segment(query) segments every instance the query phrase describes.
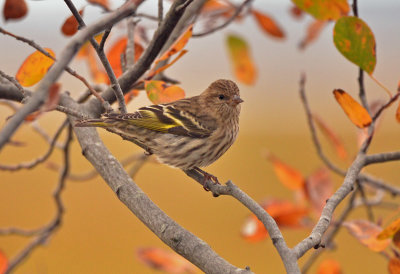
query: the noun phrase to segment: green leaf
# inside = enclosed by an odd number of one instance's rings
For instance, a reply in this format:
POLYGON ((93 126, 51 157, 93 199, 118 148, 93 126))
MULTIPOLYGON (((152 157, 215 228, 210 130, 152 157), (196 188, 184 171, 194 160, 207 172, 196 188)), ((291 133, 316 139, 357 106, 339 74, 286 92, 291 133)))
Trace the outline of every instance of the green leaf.
POLYGON ((349 12, 350 8, 346 0, 291 0, 296 5, 302 10, 310 14, 319 20, 336 20, 342 16, 347 14, 349 12))
POLYGON ((357 65, 369 74, 373 73, 376 63, 375 39, 371 30, 365 22, 358 18, 353 16, 347 16, 339 19, 336 23, 334 29, 333 37, 336 48, 349 60, 357 65))

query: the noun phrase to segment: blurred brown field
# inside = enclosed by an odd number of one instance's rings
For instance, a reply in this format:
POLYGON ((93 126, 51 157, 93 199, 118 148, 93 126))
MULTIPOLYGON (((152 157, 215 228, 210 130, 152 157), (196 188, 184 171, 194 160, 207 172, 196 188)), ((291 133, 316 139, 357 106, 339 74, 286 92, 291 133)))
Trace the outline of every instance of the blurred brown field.
MULTIPOLYGON (((288 39, 280 43, 265 36, 251 20, 236 24, 216 34, 200 39, 192 39, 187 47, 189 53, 168 70, 167 74, 180 80, 188 96, 197 94, 216 78, 233 79, 225 46, 225 38, 228 33, 238 34, 249 43, 258 71, 258 78, 254 86, 239 85, 243 100, 239 137, 231 149, 218 161, 206 169, 224 182, 230 179, 257 201, 270 197, 294 200, 293 193, 285 188, 275 176, 271 163, 266 160, 264 151, 269 151, 307 176, 323 164, 315 153, 298 93, 300 73, 305 72, 307 76, 306 89, 312 110, 319 114, 340 136, 351 156, 356 153, 356 129, 346 117, 333 98, 332 89, 341 88, 356 96, 358 91, 357 78, 358 68, 339 55, 332 42, 332 25, 328 26, 317 41, 303 52, 299 51, 296 44, 304 33, 307 18, 299 23, 288 15, 289 1, 272 1, 270 7, 256 1, 255 7, 274 15, 288 32, 288 39)), ((44 245, 37 249, 14 273, 158 273, 138 261, 135 255, 137 248, 151 246, 169 249, 123 205, 99 176, 91 180, 80 182, 68 181, 62 197, 66 212, 60 228, 44 245)), ((283 265, 270 239, 257 243, 246 242, 239 234, 245 219, 249 214, 248 210, 230 197, 215 198, 180 170, 149 162, 137 174, 135 181, 162 210, 184 227, 205 241, 224 258, 238 267, 250 266, 255 273, 284 273, 283 265)), ((56 212, 52 196, 58 177, 57 173, 47 168, 45 163, 33 169, 14 172, 0 171, 0 227, 37 228, 50 221, 56 212)), ((398 67, 400 38, 391 27, 400 25, 400 18, 392 11, 400 8, 399 3, 391 1, 378 6, 370 1, 359 1, 361 15, 374 31, 378 45, 378 61, 375 76, 392 89, 396 87, 400 72, 398 67)), ((342 229, 337 238, 337 250, 325 252, 318 262, 325 258, 333 258, 340 262, 345 273, 383 273, 387 268, 387 260, 358 243, 346 230, 342 229)), ((13 164, 33 159, 47 151, 47 144, 25 123, 13 138, 27 145, 20 147, 6 146, 0 154, 0 163, 13 164)), ((399 125, 394 118, 394 106, 387 111, 371 147, 371 152, 394 151, 399 149, 399 125)), ((4 36, 0 38, 0 59, 6 66, 4 70, 12 76, 26 56, 32 51, 29 47, 4 36)), ((140 149, 116 136, 99 129, 102 139, 118 160, 135 153, 141 153, 140 149)), ((38 8, 32 8, 30 16, 18 23, 7 23, 6 28, 21 35, 32 36, 31 24, 36 23, 40 29, 43 25, 38 8)), ((387 180, 395 185, 399 184, 398 162, 369 167, 367 171, 387 180)), ((0 236, 0 249, 9 257, 14 256, 30 240, 17 236, 0 236)), ((48 33, 38 32, 36 42, 53 48, 59 54, 66 40, 56 30, 48 29, 48 33)), ((72 148, 71 173, 83 173, 92 169, 83 155, 75 139, 72 148)), ((39 121, 52 137, 64 115, 52 112, 43 116, 39 121)), ((311 229, 304 228, 296 230, 282 230, 289 246, 293 246, 308 235, 311 229)), ((80 83, 68 75, 61 78, 61 84, 75 96, 84 89, 80 83)), ((366 86, 369 98, 386 98, 386 94, 367 77, 366 86)), ((51 17, 57 27, 69 14, 62 2, 51 17)), ((341 162, 325 139, 321 137, 323 146, 328 155, 344 169, 348 163, 341 162)), ((142 94, 129 105, 130 110, 151 103, 142 94)), ((13 114, 8 108, 0 105, 0 127, 4 125, 6 117, 13 114)), ((387 209, 376 209, 376 217, 385 221, 392 212, 387 209)), ((61 162, 61 152, 56 148, 48 162, 61 162)), ((359 208, 348 219, 365 218, 365 209, 359 208)), ((332 174, 337 189, 343 179, 332 174)), ((74 61, 73 68, 86 70, 81 63, 74 61)), ((312 250, 300 262, 301 266, 307 259, 312 250)), ((315 273, 316 264, 310 273, 315 273)), ((343 203, 336 212, 343 208, 343 203)))

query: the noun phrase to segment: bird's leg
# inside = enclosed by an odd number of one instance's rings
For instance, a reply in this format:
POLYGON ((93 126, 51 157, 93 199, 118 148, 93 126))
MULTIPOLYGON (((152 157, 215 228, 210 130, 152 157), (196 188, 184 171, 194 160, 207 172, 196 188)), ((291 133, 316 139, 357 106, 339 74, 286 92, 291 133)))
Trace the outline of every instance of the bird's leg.
POLYGON ((197 167, 194 167, 194 171, 195 170, 201 173, 204 177, 202 182, 203 188, 207 191, 211 190, 207 188, 206 184, 208 180, 210 180, 215 184, 220 184, 216 176, 213 175, 208 173, 197 167))

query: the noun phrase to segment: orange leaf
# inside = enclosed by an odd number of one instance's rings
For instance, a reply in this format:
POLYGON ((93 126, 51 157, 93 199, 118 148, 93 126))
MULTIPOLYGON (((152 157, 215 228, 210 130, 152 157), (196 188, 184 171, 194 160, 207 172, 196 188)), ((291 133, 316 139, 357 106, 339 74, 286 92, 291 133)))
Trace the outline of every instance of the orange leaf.
POLYGON ((342 272, 340 264, 336 260, 330 259, 326 259, 322 261, 318 267, 317 274, 341 274, 342 272))
POLYGON ((324 0, 293 0, 291 1, 299 7, 299 8, 315 17, 316 19, 323 20, 336 20, 349 12, 350 8, 348 4, 347 0, 328 0, 330 1, 324 0))
POLYGON ((399 104, 396 111, 396 116, 395 116, 397 121, 400 123, 400 102, 399 104))
POLYGON ((192 36, 193 28, 193 24, 191 24, 186 30, 170 47, 170 48, 163 53, 162 56, 155 61, 155 64, 159 63, 161 61, 165 60, 176 53, 183 49, 191 37, 192 36))
POLYGON ((227 38, 228 49, 231 61, 232 62, 235 75, 236 78, 243 83, 250 85, 254 83, 256 79, 257 70, 256 69, 253 61, 251 57, 250 50, 246 42, 241 38, 237 36, 233 35, 229 35, 227 38))
POLYGON ((101 7, 105 10, 108 11, 110 11, 109 2, 108 0, 87 0, 89 3, 100 6, 101 7))
POLYGON ((395 246, 398 246, 396 247, 400 248, 400 230, 398 230, 394 235, 392 240, 395 246))
POLYGON ((213 12, 217 11, 226 10, 232 8, 232 6, 223 1, 217 0, 207 0, 205 4, 203 6, 201 12, 204 13, 213 12))
MULTIPOLYGON (((369 136, 368 129, 369 128, 365 128, 358 130, 357 137, 357 143, 358 147, 362 147, 361 146, 369 136)), ((381 100, 377 99, 379 100, 375 100, 369 104, 369 107, 371 115, 374 116, 380 108, 384 105, 385 105, 385 101, 381 100)), ((378 129, 384 116, 385 112, 382 112, 380 116, 376 119, 374 124, 375 130, 376 133, 378 129)))
POLYGON ((149 79, 153 78, 154 76, 163 71, 171 66, 177 61, 185 54, 187 53, 187 50, 182 50, 176 58, 169 63, 155 70, 150 71, 149 74, 146 78, 149 79))
MULTIPOLYGON (((78 30, 79 24, 75 17, 76 16, 70 15, 72 16, 68 17, 62 26, 61 30, 63 34, 67 36, 71 36, 75 34, 78 30)), ((79 13, 82 17, 84 9, 80 9, 79 13)))
POLYGON ((154 269, 160 270, 169 273, 195 273, 196 269, 190 262, 176 253, 158 248, 154 247, 149 247, 147 248, 142 248, 138 249, 136 254, 138 259, 143 263, 154 269))
POLYGON ((366 246, 371 250, 376 252, 380 252, 384 250, 390 243, 390 239, 381 240, 377 239, 377 235, 382 231, 381 227, 375 224, 365 220, 354 220, 352 221, 344 222, 343 225, 348 229, 349 233, 355 237, 359 242, 366 246))
POLYGON ((125 103, 127 104, 134 98, 139 94, 140 90, 134 89, 131 90, 125 94, 124 99, 125 97, 125 103))
POLYGON ((298 48, 303 49, 315 40, 320 34, 323 28, 327 25, 327 21, 320 20, 316 20, 312 22, 311 23, 307 28, 306 35, 301 41, 298 48))
POLYGON ((154 80, 152 81, 145 81, 145 88, 148 97, 152 103, 157 104, 166 103, 181 99, 185 97, 185 93, 183 89, 175 85, 169 86, 163 81, 154 80))
MULTIPOLYGON (((280 228, 289 228, 293 229, 300 228, 304 227, 307 220, 308 209, 304 207, 294 204, 288 201, 282 200, 272 199, 264 202, 261 205, 275 220, 277 224, 280 228)), ((241 234, 244 239, 252 242, 256 242, 260 241, 264 239, 268 236, 268 232, 260 220, 254 215, 250 215, 246 220, 242 227, 241 234)))
POLYGON ((397 257, 392 257, 389 262, 388 267, 388 272, 391 274, 396 274, 400 273, 400 259, 397 257))
POLYGON ((279 38, 284 38, 285 36, 284 32, 283 31, 271 17, 256 10, 252 10, 252 13, 257 22, 262 29, 268 34, 274 37, 279 38))
POLYGON ((5 272, 8 267, 8 260, 4 253, 0 250, 0 274, 6 273, 5 272))
MULTIPOLYGON (((42 79, 54 62, 54 61, 40 52, 36 51, 26 58, 24 62, 19 69, 16 75, 16 78, 21 85, 26 87, 34 85, 42 79)), ((56 57, 54 53, 50 48, 45 48, 45 52, 46 50, 52 57, 56 57)))
POLYGON ((366 109, 363 107, 348 94, 344 91, 340 89, 335 89, 333 92, 335 97, 337 101, 344 111, 349 118, 357 127, 362 128, 369 126, 371 124, 372 120, 366 109))
POLYGON ((95 53, 94 49, 89 49, 86 56, 89 69, 91 76, 94 81, 94 82, 99 84, 102 83, 109 84, 110 82, 108 76, 105 71, 104 71, 100 68, 96 58, 97 58, 97 54, 95 53))
POLYGON ((281 161, 275 156, 274 155, 269 153, 267 156, 267 158, 273 165, 275 173, 279 180, 288 188, 292 190, 299 190, 303 188, 306 180, 305 179, 303 175, 298 171, 290 166, 281 161))
POLYGON ((341 140, 340 139, 331 128, 329 128, 327 124, 318 116, 314 114, 313 113, 312 117, 321 131, 327 138, 330 144, 332 144, 335 149, 336 153, 340 158, 344 160, 348 158, 348 154, 341 140))
POLYGON ((6 0, 4 6, 3 12, 4 20, 6 21, 9 19, 19 19, 23 17, 27 14, 28 8, 26 4, 25 0, 6 0))
POLYGON ((396 232, 400 230, 400 218, 398 218, 398 219, 394 221, 383 230, 377 237, 377 239, 382 240, 387 239, 393 236, 396 232))
MULTIPOLYGON (((122 71, 121 60, 121 55, 124 54, 127 46, 127 37, 123 37, 116 42, 115 42, 109 51, 107 55, 107 57, 114 72, 116 77, 118 77, 122 75, 123 69, 122 71)), ((136 62, 137 61, 143 52, 143 47, 139 44, 135 42, 134 45, 134 50, 135 54, 134 58, 136 62)))
POLYGON ((312 207, 316 213, 317 216, 320 216, 328 198, 333 194, 333 183, 328 170, 325 168, 321 168, 316 171, 306 179, 305 188, 306 195, 311 204, 312 207))

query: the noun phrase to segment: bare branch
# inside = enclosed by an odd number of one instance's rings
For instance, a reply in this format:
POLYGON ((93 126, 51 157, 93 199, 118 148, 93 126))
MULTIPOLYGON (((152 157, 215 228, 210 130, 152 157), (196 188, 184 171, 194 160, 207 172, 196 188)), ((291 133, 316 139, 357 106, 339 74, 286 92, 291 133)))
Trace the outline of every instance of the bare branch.
MULTIPOLYGON (((122 90, 119 84, 112 68, 108 60, 104 51, 104 44, 107 38, 110 33, 112 25, 110 25, 106 30, 106 31, 99 46, 96 41, 93 37, 90 37, 90 42, 96 51, 104 67, 111 82, 111 86, 113 89, 119 105, 119 111, 124 114, 127 113, 126 105, 125 102, 122 90)), ((78 11, 74 5, 71 0, 64 0, 70 10, 78 22, 81 28, 87 27, 78 11)), ((135 3, 134 11, 143 1, 138 1, 138 3, 135 3)))
POLYGON ((61 53, 59 60, 55 62, 43 79, 41 81, 35 93, 31 96, 26 104, 9 120, 0 133, 0 149, 3 147, 28 114, 38 109, 45 101, 48 96, 48 92, 50 87, 58 78, 77 52, 84 42, 95 34, 123 19, 131 14, 136 8, 135 4, 130 3, 125 5, 120 9, 108 15, 94 24, 84 29, 75 35, 61 53))
POLYGON ((250 5, 253 0, 245 0, 242 4, 238 6, 232 16, 228 19, 222 24, 212 29, 206 31, 202 33, 195 33, 191 36, 196 37, 200 37, 208 35, 222 29, 227 26, 235 20, 235 19, 242 11, 247 5, 250 5))
POLYGON ((16 86, 23 96, 25 96, 24 88, 20 85, 20 84, 15 78, 10 76, 6 74, 2 71, 0 69, 0 76, 6 79, 16 86))
POLYGON ((34 167, 48 159, 48 158, 52 153, 54 149, 55 145, 63 130, 68 124, 68 120, 66 119, 58 129, 55 134, 51 142, 50 143, 49 147, 45 154, 34 160, 29 162, 20 163, 16 165, 4 165, 0 164, 0 170, 15 171, 22 169, 30 169, 34 167))
POLYGON ((33 252, 35 248, 42 244, 53 235, 56 230, 61 224, 64 211, 63 205, 61 199, 61 194, 63 189, 65 185, 65 181, 69 171, 69 152, 70 144, 72 140, 72 128, 69 126, 67 138, 63 150, 63 155, 64 167, 60 174, 60 177, 55 191, 53 195, 56 206, 56 213, 52 221, 40 231, 40 234, 34 239, 17 255, 10 261, 8 266, 5 272, 9 273, 14 270, 17 266, 33 252))

